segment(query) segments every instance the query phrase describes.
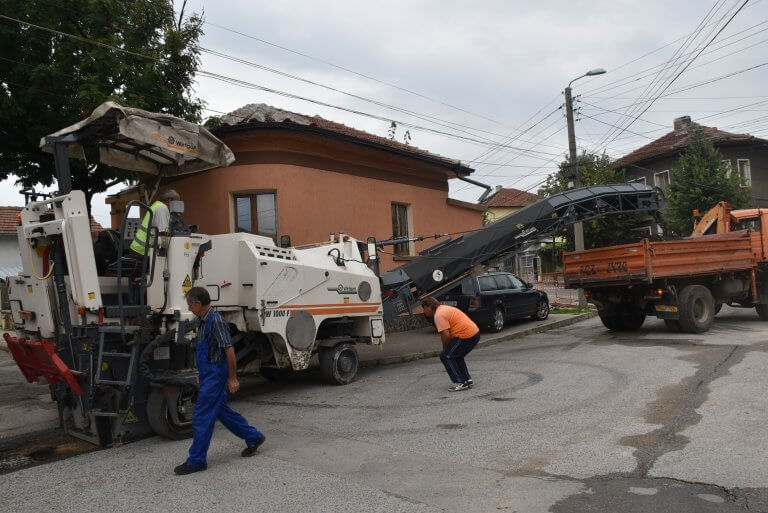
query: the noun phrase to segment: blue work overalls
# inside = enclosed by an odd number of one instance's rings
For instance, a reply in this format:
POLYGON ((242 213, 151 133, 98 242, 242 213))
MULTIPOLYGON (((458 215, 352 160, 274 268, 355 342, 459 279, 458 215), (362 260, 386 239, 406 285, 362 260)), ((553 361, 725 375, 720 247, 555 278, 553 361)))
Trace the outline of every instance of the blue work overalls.
POLYGON ((199 376, 199 390, 194 412, 193 425, 193 442, 189 452, 189 456, 186 463, 196 467, 207 467, 206 457, 215 425, 217 419, 234 434, 246 441, 248 446, 256 445, 264 435, 254 427, 250 426, 244 417, 227 405, 227 391, 228 369, 225 356, 222 363, 210 363, 209 358, 209 346, 214 317, 217 313, 211 312, 204 325, 199 328, 203 330, 203 335, 197 343, 196 352, 196 360, 199 376))

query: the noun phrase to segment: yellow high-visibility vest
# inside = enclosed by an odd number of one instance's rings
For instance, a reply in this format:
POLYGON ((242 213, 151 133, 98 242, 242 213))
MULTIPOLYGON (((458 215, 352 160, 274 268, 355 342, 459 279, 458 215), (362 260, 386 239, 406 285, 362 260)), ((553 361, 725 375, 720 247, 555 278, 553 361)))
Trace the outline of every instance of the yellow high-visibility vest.
MULTIPOLYGON (((153 241, 151 241, 147 244, 145 244, 150 227, 149 225, 150 221, 150 214, 148 211, 144 217, 140 226, 137 230, 134 239, 129 248, 140 255, 145 255, 146 249, 151 246, 153 241)), ((163 201, 155 201, 149 208, 154 216, 155 211, 158 206, 163 205, 163 201)))

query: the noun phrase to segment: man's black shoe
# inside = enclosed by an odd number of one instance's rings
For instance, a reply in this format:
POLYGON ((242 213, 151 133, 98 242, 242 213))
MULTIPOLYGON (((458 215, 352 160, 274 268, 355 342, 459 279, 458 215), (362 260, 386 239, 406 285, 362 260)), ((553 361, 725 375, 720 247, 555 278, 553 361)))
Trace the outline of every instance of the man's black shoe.
POLYGON ((266 436, 262 435, 261 439, 251 446, 246 447, 241 453, 241 457, 250 457, 255 455, 259 446, 265 442, 266 436))
POLYGON ((206 465, 201 467, 191 465, 184 463, 174 468, 175 474, 180 475, 184 475, 197 472, 203 471, 207 469, 206 465))

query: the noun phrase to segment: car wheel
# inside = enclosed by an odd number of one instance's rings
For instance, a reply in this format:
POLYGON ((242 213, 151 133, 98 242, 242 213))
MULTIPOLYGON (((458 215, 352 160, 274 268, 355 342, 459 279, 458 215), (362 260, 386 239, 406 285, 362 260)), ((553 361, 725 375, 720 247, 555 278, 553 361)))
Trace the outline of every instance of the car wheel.
POLYGON ((494 332, 500 332, 504 328, 505 322, 504 312, 501 308, 497 307, 494 311, 493 315, 492 320, 489 326, 489 329, 494 332))
POLYGON ((544 299, 540 299, 535 312, 531 317, 535 320, 544 320, 548 318, 550 311, 548 301, 544 299))

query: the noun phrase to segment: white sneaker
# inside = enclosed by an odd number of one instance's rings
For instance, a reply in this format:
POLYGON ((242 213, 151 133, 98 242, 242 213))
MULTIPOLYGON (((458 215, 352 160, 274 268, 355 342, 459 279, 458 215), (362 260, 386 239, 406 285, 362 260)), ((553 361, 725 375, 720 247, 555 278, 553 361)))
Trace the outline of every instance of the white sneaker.
POLYGON ((465 383, 471 388, 473 387, 474 383, 472 379, 470 377, 465 383))
POLYGON ((469 384, 465 383, 458 383, 448 389, 448 390, 452 392, 468 390, 470 388, 469 384))

